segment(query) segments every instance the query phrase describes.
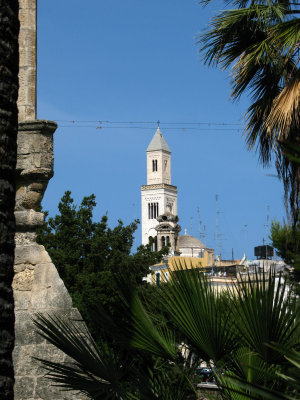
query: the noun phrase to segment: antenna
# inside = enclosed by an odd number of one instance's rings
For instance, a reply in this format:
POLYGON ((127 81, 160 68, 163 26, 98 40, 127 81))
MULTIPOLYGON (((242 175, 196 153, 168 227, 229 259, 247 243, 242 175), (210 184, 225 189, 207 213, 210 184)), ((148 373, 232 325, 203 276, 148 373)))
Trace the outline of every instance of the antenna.
POLYGON ((269 219, 270 207, 271 206, 267 205, 267 209, 266 224, 264 226, 266 230, 266 244, 267 246, 269 231, 269 219))
POLYGON ((247 243, 247 231, 248 233, 247 226, 249 225, 245 224, 244 225, 244 226, 242 230, 242 231, 244 234, 244 253, 246 257, 247 251, 246 253, 247 243))
POLYGON ((193 218, 191 215, 190 220, 190 233, 192 237, 192 231, 193 233, 192 227, 193 229, 193 218))
MULTIPOLYGON (((266 244, 265 242, 266 248, 266 259, 268 259, 268 251, 267 246, 268 242, 269 228, 269 217, 270 207, 271 206, 267 205, 267 212, 265 228, 266 230, 266 244)), ((263 244, 264 246, 264 243, 263 244)))
POLYGON ((202 237, 205 238, 206 236, 206 225, 203 226, 203 230, 202 237))
POLYGON ((200 218, 200 208, 198 205, 197 209, 198 217, 198 221, 199 235, 200 241, 201 239, 201 224, 202 222, 200 218))
POLYGON ((216 203, 216 229, 215 233, 216 251, 216 256, 219 256, 221 259, 222 253, 222 236, 219 231, 219 217, 220 213, 219 208, 219 195, 217 194, 215 195, 216 203))

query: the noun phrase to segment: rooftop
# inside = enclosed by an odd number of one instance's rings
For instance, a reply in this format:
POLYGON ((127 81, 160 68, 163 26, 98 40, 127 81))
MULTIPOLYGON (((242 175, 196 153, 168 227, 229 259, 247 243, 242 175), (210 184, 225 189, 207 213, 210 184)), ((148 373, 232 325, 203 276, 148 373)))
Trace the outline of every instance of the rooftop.
POLYGON ((198 239, 192 236, 185 234, 179 237, 179 248, 189 247, 190 248, 199 248, 203 249, 206 248, 206 245, 205 245, 198 239))
POLYGON ((152 151, 163 150, 167 152, 171 153, 171 152, 166 141, 165 140, 161 132, 159 127, 158 127, 147 149, 147 152, 152 151))

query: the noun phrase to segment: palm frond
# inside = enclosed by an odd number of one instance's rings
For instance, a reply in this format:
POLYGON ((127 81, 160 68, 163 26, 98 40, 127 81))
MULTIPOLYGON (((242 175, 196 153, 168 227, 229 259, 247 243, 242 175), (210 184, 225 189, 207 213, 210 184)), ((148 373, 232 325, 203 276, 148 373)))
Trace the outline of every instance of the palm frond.
POLYGON ((299 385, 300 371, 300 357, 300 353, 293 350, 287 350, 282 346, 273 345, 272 348, 285 356, 288 354, 291 358, 286 357, 290 364, 296 368, 291 369, 290 366, 287 370, 289 375, 281 374, 281 365, 266 365, 258 356, 253 353, 249 358, 249 350, 245 349, 241 349, 237 354, 235 361, 236 364, 241 366, 247 372, 244 376, 233 371, 226 371, 224 375, 219 374, 218 378, 221 386, 230 399, 233 393, 252 399, 291 399, 296 400, 299 395, 300 383, 299 385))
POLYGON ((132 329, 133 335, 130 344, 134 347, 148 351, 154 355, 172 360, 175 359, 178 350, 175 343, 175 337, 172 331, 166 327, 154 325, 152 320, 142 304, 136 293, 133 293, 132 297, 130 310, 132 323, 132 329))
MULTIPOLYGON (((199 37, 200 51, 203 55, 204 63, 221 67, 223 69, 231 68, 232 78, 232 89, 231 96, 233 100, 238 100, 242 94, 249 93, 252 99, 252 103, 245 114, 246 126, 244 134, 249 149, 257 151, 259 156, 259 161, 266 166, 270 163, 273 155, 278 173, 284 184, 285 198, 289 198, 290 209, 295 221, 299 203, 300 174, 290 164, 281 151, 280 145, 283 140, 296 141, 299 134, 299 100, 300 24, 298 4, 287 0, 270 1, 264 0, 227 0, 225 4, 233 4, 236 9, 219 12, 213 19, 208 30, 199 37)), ((207 5, 211 0, 203 0, 202 4, 207 5)))
POLYGON ((125 368, 115 356, 115 355, 104 347, 100 351, 82 321, 73 321, 57 315, 47 315, 37 314, 34 319, 34 323, 43 337, 69 357, 71 361, 63 364, 56 362, 38 359, 48 372, 47 377, 53 381, 53 385, 61 387, 64 390, 77 390, 93 399, 129 399, 131 395, 127 388, 129 370, 125 368))
POLYGON ((168 310, 170 316, 187 341, 196 351, 201 358, 207 361, 213 360, 216 363, 231 353, 235 347, 235 332, 231 329, 232 325, 229 321, 229 314, 228 309, 223 308, 222 315, 219 311, 222 307, 222 298, 212 285, 203 275, 193 268, 187 269, 187 264, 177 261, 177 268, 172 274, 172 278, 168 285, 162 290, 162 296, 168 310))
POLYGON ((281 278, 277 281, 274 273, 270 272, 269 274, 262 274, 256 273, 255 279, 248 277, 248 279, 242 278, 234 285, 234 289, 231 289, 231 302, 236 323, 235 326, 237 330, 247 346, 259 355, 263 361, 269 364, 278 361, 278 352, 274 352, 270 347, 270 344, 275 343, 285 346, 286 349, 290 349, 294 346, 300 344, 299 333, 299 324, 296 320, 295 309, 291 307, 292 299, 292 293, 287 287, 287 282, 286 278, 281 278))
POLYGON ((298 69, 294 77, 288 80, 287 84, 277 97, 273 100, 273 104, 269 114, 265 122, 265 127, 268 132, 277 132, 276 139, 278 141, 287 140, 290 135, 290 128, 293 123, 299 126, 300 124, 299 116, 300 106, 300 69, 298 69))

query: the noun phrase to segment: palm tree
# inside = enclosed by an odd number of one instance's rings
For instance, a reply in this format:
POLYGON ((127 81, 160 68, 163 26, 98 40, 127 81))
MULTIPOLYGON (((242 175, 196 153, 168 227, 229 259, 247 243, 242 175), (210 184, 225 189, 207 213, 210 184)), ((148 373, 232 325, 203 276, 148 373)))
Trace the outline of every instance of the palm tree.
MULTIPOLYGON (((281 148, 280 144, 286 142, 299 143, 300 81, 300 36, 299 3, 291 0, 228 0, 237 8, 220 12, 212 21, 210 28, 199 39, 205 63, 219 66, 224 69, 231 67, 232 71, 232 98, 237 101, 244 92, 249 92, 253 100, 246 114, 247 123, 244 134, 249 148, 258 150, 261 162, 266 165, 270 162, 272 153, 275 155, 277 169, 279 176, 283 179, 286 195, 290 197, 290 207, 293 218, 297 220, 297 211, 299 207, 299 199, 300 175, 299 168, 293 169, 281 148)), ((203 0, 202 3, 207 4, 212 0, 203 0)))
MULTIPOLYGON (((116 348, 109 347, 107 343, 98 338, 96 344, 87 329, 83 321, 77 320, 68 320, 61 316, 37 314, 34 321, 42 336, 69 356, 70 362, 63 364, 43 360, 39 360, 48 372, 46 377, 52 380, 54 385, 59 387, 63 390, 75 390, 92 399, 121 400, 185 400, 186 398, 188 384, 186 371, 178 370, 173 365, 169 365, 155 354, 155 358, 144 355, 142 364, 132 360, 128 355, 128 347, 134 351, 126 332, 118 334, 118 327, 114 327, 115 337, 122 340, 127 347, 127 350, 116 352, 116 348)), ((172 340, 168 342, 162 339, 160 345, 171 358, 175 360, 177 350, 172 340)), ((142 323, 153 325, 148 316, 144 312, 140 315, 142 323)), ((99 315, 99 319, 103 321, 103 316, 99 315)), ((137 301, 138 308, 141 302, 137 301)))
MULTIPOLYGON (((101 387, 110 399, 124 398, 149 399, 184 399, 188 390, 193 390, 191 375, 187 373, 190 367, 190 357, 180 364, 179 344, 184 343, 185 347, 196 360, 202 360, 216 368, 216 378, 223 399, 267 399, 271 392, 283 393, 283 398, 296 399, 299 393, 291 380, 281 378, 288 375, 294 377, 300 370, 284 357, 292 354, 297 356, 293 361, 298 362, 298 355, 294 352, 299 350, 299 323, 296 319, 297 313, 292 291, 287 289, 286 279, 276 278, 274 274, 256 276, 238 281, 233 287, 222 294, 200 273, 192 269, 186 270, 179 264, 169 283, 161 286, 160 293, 170 320, 173 324, 175 331, 146 311, 137 295, 129 290, 124 290, 125 307, 123 311, 129 313, 132 325, 125 334, 123 341, 127 348, 136 349, 141 352, 142 362, 137 371, 124 367, 133 374, 125 379, 111 381, 118 374, 106 373, 102 366, 103 361, 98 362, 99 366, 91 359, 98 350, 89 348, 92 338, 81 336, 79 330, 70 328, 70 323, 45 316, 37 319, 36 323, 45 337, 75 360, 75 367, 43 361, 52 379, 65 388, 79 389, 95 398, 87 387, 93 384, 92 388, 101 387), (170 388, 172 374, 180 384, 175 393, 170 388), (112 392, 109 387, 129 389, 126 393, 112 392), (268 394, 264 397, 260 397, 264 390, 268 394), (184 371, 181 376, 178 372, 179 368, 184 371), (115 397, 109 397, 109 393, 115 393, 115 397), (107 386, 103 389, 103 380, 107 386), (100 383, 95 382, 97 376, 100 383)), ((119 370, 127 364, 120 360, 115 366, 112 370, 119 370)), ((97 354, 98 360, 107 359, 103 351, 97 354)))
POLYGON ((19 7, 18 0, 0 0, 0 58, 1 62, 0 69, 0 180, 0 246, 1 250, 0 259, 0 331, 1 335, 0 346, 0 399, 13 399, 14 371, 12 361, 12 352, 14 344, 14 305, 12 287, 14 256, 14 241, 15 223, 14 216, 15 194, 15 170, 17 155, 17 139, 18 117, 17 103, 18 91, 18 71, 19 67, 18 44, 18 36, 19 28, 18 11, 19 7))

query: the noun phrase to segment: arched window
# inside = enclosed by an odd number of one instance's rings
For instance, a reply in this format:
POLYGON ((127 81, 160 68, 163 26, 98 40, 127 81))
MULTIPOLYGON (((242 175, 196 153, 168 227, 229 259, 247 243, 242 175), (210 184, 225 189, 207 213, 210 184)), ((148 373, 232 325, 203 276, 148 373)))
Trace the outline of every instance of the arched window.
POLYGON ((166 238, 166 245, 169 245, 170 243, 170 238, 168 235, 166 238))
POLYGON ((165 237, 163 236, 161 238, 161 242, 163 248, 166 244, 165 237))
POLYGON ((151 251, 153 251, 153 242, 154 238, 151 236, 149 236, 148 242, 151 246, 151 251))
POLYGON ((157 236, 149 236, 149 240, 148 243, 151 244, 151 251, 158 251, 157 240, 157 236))
POLYGON ((155 172, 157 171, 157 160, 152 160, 152 171, 155 172))
POLYGON ((155 203, 148 203, 148 219, 154 219, 158 217, 159 215, 159 203, 157 202, 155 203))

